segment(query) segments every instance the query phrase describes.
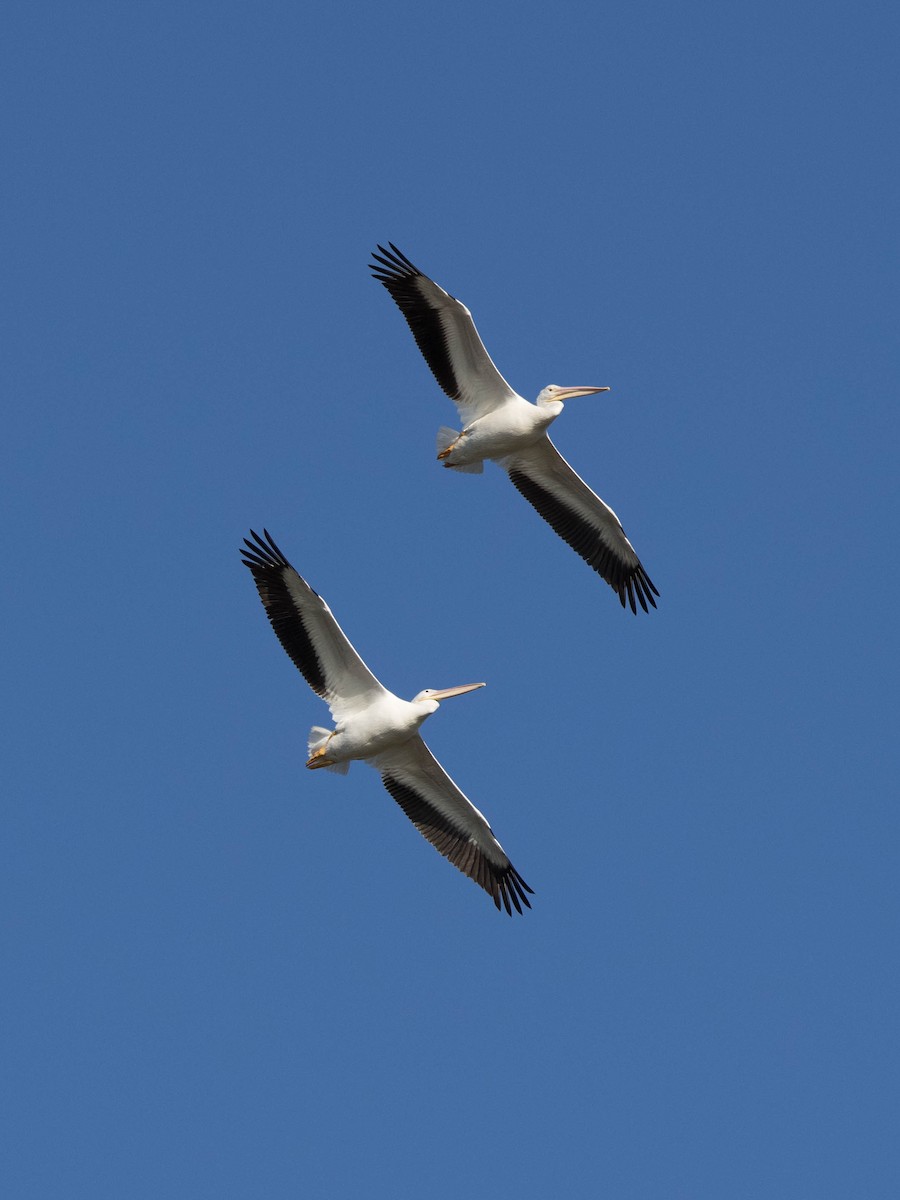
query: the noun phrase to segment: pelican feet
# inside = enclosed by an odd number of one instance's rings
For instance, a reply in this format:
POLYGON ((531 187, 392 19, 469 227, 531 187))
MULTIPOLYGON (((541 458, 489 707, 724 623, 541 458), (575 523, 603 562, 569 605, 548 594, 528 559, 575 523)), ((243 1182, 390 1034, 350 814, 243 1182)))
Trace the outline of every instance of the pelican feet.
POLYGON ((459 438, 450 445, 443 449, 438 453, 437 458, 440 461, 447 459, 458 443, 459 438))
POLYGON ((305 765, 309 769, 327 768, 334 765, 334 761, 326 757, 327 747, 336 731, 332 731, 316 749, 312 753, 305 765))
POLYGON ((326 757, 326 746, 322 746, 312 754, 305 764, 308 769, 314 769, 325 768, 334 765, 334 761, 326 757))

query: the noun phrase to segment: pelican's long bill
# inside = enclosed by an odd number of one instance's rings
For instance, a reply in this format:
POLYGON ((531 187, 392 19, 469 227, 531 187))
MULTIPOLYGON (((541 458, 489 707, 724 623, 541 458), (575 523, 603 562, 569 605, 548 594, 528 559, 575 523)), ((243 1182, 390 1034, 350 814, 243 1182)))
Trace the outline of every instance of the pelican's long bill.
POLYGON ((557 399, 563 401, 574 398, 610 391, 609 386, 595 387, 584 387, 576 387, 560 388, 556 394, 557 399))
POLYGON ((486 686, 485 682, 480 682, 466 685, 461 685, 444 689, 432 691, 430 695, 431 699, 438 701, 455 696, 461 695, 486 686))

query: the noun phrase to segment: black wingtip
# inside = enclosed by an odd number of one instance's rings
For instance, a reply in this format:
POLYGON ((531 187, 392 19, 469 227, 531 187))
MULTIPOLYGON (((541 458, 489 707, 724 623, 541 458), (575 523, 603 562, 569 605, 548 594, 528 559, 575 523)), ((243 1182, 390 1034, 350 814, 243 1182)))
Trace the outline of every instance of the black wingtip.
POLYGON ((250 534, 252 541, 247 538, 243 539, 244 546, 239 548, 243 563, 251 570, 263 568, 286 567, 290 565, 288 561, 275 542, 268 530, 264 528, 262 538, 255 530, 251 529, 250 534))
POLYGON ((383 284, 423 274, 392 242, 388 242, 389 249, 378 243, 376 247, 378 253, 372 252, 371 257, 374 261, 367 264, 374 278, 383 284))
MULTIPOLYGON (((650 612, 650 608, 657 609, 657 605, 654 596, 659 596, 659 592, 648 576, 642 565, 639 563, 632 576, 626 581, 632 612, 636 614, 635 596, 645 614, 650 612)), ((620 598, 624 608, 625 604, 624 596, 620 590, 620 598)))

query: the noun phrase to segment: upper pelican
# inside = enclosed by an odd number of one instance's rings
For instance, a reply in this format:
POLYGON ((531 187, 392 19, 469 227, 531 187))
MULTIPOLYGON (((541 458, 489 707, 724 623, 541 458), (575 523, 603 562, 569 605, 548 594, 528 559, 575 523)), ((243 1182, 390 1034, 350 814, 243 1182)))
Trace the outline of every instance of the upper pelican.
POLYGON ((285 558, 265 529, 263 538, 251 530, 252 542, 245 538, 241 561, 250 569, 269 620, 284 649, 315 692, 327 702, 336 725, 332 731, 315 726, 310 730, 308 769, 324 768, 346 774, 351 760, 364 760, 381 773, 383 784, 418 829, 445 857, 489 893, 499 911, 502 902, 508 914, 531 906, 526 894, 534 894, 512 865, 480 811, 459 790, 427 748, 417 730, 439 707, 439 701, 483 687, 483 683, 420 692, 412 701, 404 701, 383 687, 367 668, 339 626, 329 608, 285 558))
POLYGON ((627 598, 634 613, 638 601, 645 612, 659 594, 644 569, 613 510, 598 497, 559 454, 546 433, 551 423, 561 414, 566 399, 607 391, 608 387, 545 387, 534 405, 515 392, 497 370, 480 339, 469 310, 418 269, 390 242, 388 250, 379 245, 370 266, 374 277, 387 289, 406 319, 418 345, 442 390, 456 403, 464 427, 461 432, 442 427, 437 435, 438 457, 446 467, 479 474, 486 458, 500 463, 517 488, 549 524, 617 593, 624 608, 627 598))

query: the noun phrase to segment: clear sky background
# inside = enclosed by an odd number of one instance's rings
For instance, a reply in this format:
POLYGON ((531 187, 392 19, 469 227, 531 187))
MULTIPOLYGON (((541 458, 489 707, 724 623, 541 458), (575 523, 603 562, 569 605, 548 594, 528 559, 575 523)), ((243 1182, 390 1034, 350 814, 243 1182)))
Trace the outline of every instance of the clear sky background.
POLYGON ((894 4, 386 4, 8 4, 4 11, 2 340, 3 782, 2 1190, 15 1199, 358 1197, 874 1198, 900 1195, 898 889, 897 9, 894 4), (399 695, 485 678, 488 688, 445 705, 424 729, 430 746, 489 821, 535 894, 533 912, 510 919, 423 841, 364 764, 345 777, 304 771, 306 730, 328 715, 276 643, 237 550, 245 532, 265 525, 332 609, 372 669, 399 695), (388 295, 366 272, 370 249, 389 238, 470 308, 501 372, 531 399, 546 383, 611 385, 610 394, 571 402, 553 430, 558 447, 616 510, 661 594, 658 612, 633 617, 491 466, 480 478, 443 471, 434 460, 434 432, 455 418, 388 295))

